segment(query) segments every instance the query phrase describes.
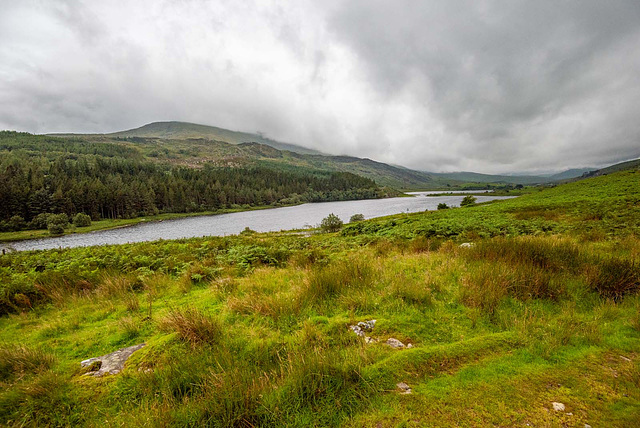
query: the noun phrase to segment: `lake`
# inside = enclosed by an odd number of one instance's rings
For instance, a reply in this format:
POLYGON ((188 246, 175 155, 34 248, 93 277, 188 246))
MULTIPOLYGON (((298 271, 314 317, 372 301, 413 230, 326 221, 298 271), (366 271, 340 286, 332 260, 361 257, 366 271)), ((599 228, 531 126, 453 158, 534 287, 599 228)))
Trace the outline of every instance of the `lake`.
MULTIPOLYGON (((307 228, 319 225, 322 219, 331 213, 335 214, 347 223, 353 214, 360 213, 367 219, 401 213, 410 213, 436 209, 439 203, 445 203, 449 206, 459 206, 464 196, 460 194, 443 196, 427 196, 438 192, 411 192, 412 197, 405 197, 351 201, 309 203, 295 206, 215 215, 192 217, 170 220, 148 222, 130 226, 81 234, 74 234, 57 237, 19 241, 0 245, 3 248, 9 248, 19 251, 115 244, 208 236, 219 236, 239 234, 246 226, 258 232, 265 232, 307 228)), ((476 197, 477 202, 513 198, 509 196, 494 196, 488 194, 476 197)))

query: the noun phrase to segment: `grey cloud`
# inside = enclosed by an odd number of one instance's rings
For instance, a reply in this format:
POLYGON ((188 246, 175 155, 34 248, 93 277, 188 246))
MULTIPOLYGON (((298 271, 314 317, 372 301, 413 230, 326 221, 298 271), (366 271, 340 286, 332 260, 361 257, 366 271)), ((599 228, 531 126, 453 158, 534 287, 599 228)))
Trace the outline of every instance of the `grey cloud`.
MULTIPOLYGON (((622 58, 629 53, 637 55, 638 51, 629 46, 637 46, 640 27, 640 4, 636 2, 575 1, 571 2, 496 2, 492 1, 468 2, 355 1, 346 3, 332 18, 332 27, 338 39, 350 45, 362 58, 373 86, 388 99, 393 99, 400 88, 407 84, 410 74, 417 74, 427 82, 428 91, 416 91, 415 97, 426 101, 429 112, 436 115, 452 134, 468 133, 471 137, 470 153, 504 161, 501 157, 515 158, 526 147, 527 127, 545 126, 545 122, 589 100, 608 96, 613 89, 617 95, 629 100, 628 89, 638 89, 638 64, 632 58, 622 62, 622 68, 604 75, 598 71, 608 55, 622 58), (622 87, 613 87, 612 82, 626 82, 622 87)), ((579 148, 582 141, 569 141, 572 147, 579 148)), ((634 101, 631 107, 638 112, 634 101)))
POLYGON ((640 155, 640 17, 640 3, 633 1, 460 1, 361 0, 316 2, 204 1, 45 1, 3 2, 0 18, 0 127, 35 132, 104 132, 130 128, 157 120, 184 120, 249 131, 262 131, 271 137, 316 148, 330 153, 355 155, 426 170, 477 170, 481 172, 545 171, 570 167, 598 165, 640 155))

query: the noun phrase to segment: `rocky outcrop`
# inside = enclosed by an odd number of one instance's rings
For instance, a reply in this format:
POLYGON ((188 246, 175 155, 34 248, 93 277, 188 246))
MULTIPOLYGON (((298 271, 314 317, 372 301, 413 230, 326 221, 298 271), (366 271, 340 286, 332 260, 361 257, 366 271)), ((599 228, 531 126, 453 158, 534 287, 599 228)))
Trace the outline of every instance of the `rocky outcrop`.
POLYGON ((133 353, 145 346, 145 342, 140 344, 120 349, 109 354, 84 360, 80 363, 82 367, 88 370, 87 375, 98 377, 108 374, 117 374, 123 370, 126 361, 133 353))

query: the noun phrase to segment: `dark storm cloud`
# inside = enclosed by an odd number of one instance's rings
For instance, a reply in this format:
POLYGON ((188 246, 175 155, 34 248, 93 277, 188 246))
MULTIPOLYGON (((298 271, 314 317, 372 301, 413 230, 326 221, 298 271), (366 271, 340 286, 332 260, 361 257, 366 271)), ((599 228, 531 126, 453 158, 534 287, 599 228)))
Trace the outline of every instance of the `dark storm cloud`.
POLYGON ((183 120, 242 130, 265 132, 268 136, 334 153, 346 153, 427 170, 476 170, 484 172, 537 171, 603 164, 640 155, 640 4, 636 1, 500 1, 385 1, 365 0, 317 2, 243 1, 70 1, 0 1, 0 128, 45 132, 106 132, 135 127, 155 120, 183 120))
MULTIPOLYGON (((349 44, 362 58, 373 86, 387 99, 394 99, 397 93, 415 80, 415 76, 424 83, 422 90, 410 88, 415 98, 415 105, 424 105, 425 115, 430 114, 443 124, 451 137, 458 135, 468 141, 460 147, 470 157, 527 168, 545 168, 535 162, 545 161, 555 168, 570 160, 585 163, 601 161, 603 157, 640 155, 640 126, 631 118, 639 113, 637 98, 640 87, 638 60, 640 41, 640 3, 587 1, 535 2, 456 1, 419 3, 408 1, 361 1, 346 2, 332 17, 332 27, 339 39, 349 44), (581 160, 581 150, 593 154, 581 160), (533 157, 523 161, 517 159, 521 156, 533 157)), ((426 137, 420 144, 428 145, 432 142, 426 137)))

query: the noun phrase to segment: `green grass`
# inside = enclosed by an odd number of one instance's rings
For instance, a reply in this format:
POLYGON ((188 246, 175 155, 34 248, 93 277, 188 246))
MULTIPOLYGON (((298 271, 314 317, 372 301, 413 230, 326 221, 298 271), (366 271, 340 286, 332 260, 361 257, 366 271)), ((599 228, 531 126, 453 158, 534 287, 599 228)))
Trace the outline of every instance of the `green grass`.
POLYGON ((583 426, 635 426, 640 417, 640 326, 638 200, 637 173, 622 173, 531 194, 520 199, 462 209, 365 221, 336 234, 317 234, 307 237, 278 234, 260 234, 7 254, 0 259, 0 424, 11 426, 119 426, 123 425, 214 426, 583 426), (79 361, 143 342, 148 345, 132 355, 122 374, 100 378, 82 376, 79 361), (376 318, 370 344, 349 330, 349 325, 376 318), (413 347, 394 350, 384 343, 391 336, 413 347), (396 383, 407 382, 413 394, 401 395, 396 383), (566 412, 554 412, 551 402, 564 402, 566 412), (510 227, 496 234, 497 221, 510 227), (432 229, 457 233, 424 233, 432 229), (472 247, 458 246, 472 240, 472 247))

